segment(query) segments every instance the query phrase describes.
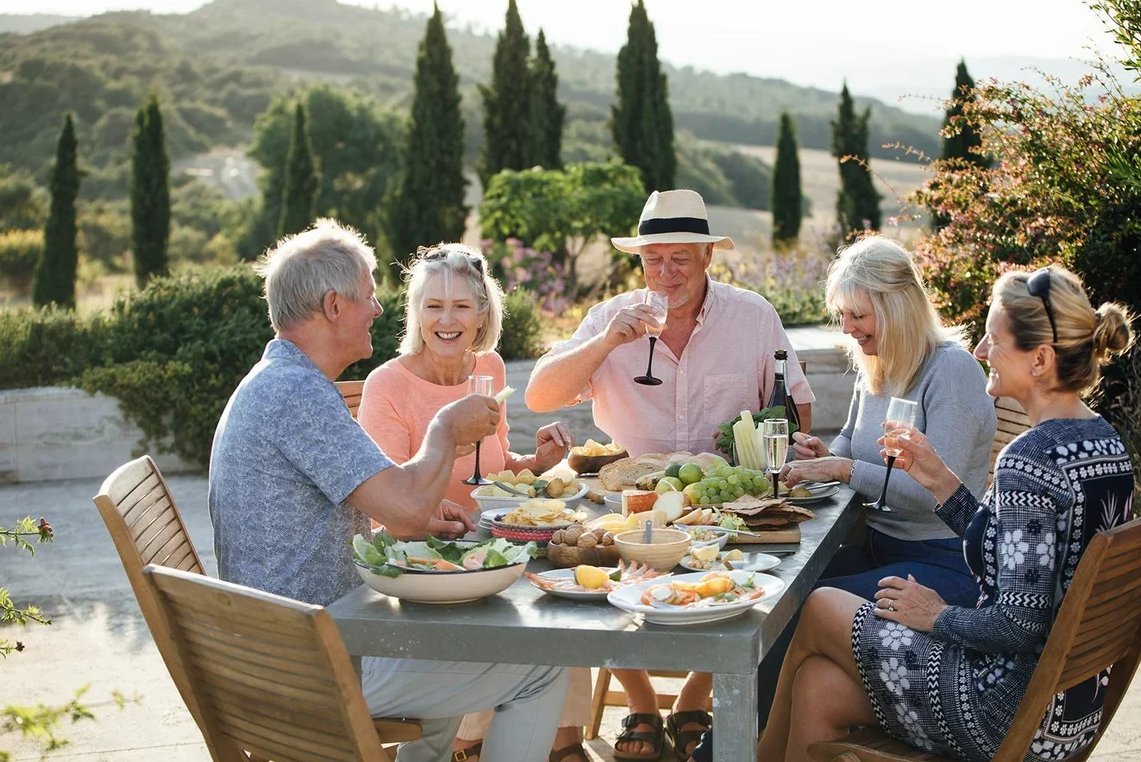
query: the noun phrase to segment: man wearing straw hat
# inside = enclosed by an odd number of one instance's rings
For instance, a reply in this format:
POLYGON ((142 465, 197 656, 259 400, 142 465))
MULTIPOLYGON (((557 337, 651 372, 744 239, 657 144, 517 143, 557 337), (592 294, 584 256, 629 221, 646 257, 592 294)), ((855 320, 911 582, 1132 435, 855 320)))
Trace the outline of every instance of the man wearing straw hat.
MULTIPOLYGON (((775 379, 774 350, 784 349, 788 355, 786 384, 796 404, 803 430, 810 430, 813 395, 775 309, 762 295, 712 280, 707 273, 715 249, 734 249, 731 238, 711 234, 704 199, 693 190, 653 191, 643 208, 636 236, 611 238, 614 247, 640 257, 646 287, 618 295, 592 308, 571 338, 555 346, 537 362, 526 391, 527 406, 540 413, 592 399, 595 424, 634 456, 648 452, 711 451, 718 424, 739 415, 742 410, 759 410, 769 399, 775 379), (645 372, 650 349, 643 337, 656 321, 646 301, 647 290, 667 295, 668 315, 653 356, 653 375, 663 382, 653 387, 633 381, 645 372)), ((663 731, 655 695, 645 671, 615 671, 628 694, 631 713, 616 746, 616 759, 658 759, 663 731)), ((686 759, 709 720, 704 710, 712 683, 708 674, 693 674, 681 692, 667 726, 681 757, 686 759)))

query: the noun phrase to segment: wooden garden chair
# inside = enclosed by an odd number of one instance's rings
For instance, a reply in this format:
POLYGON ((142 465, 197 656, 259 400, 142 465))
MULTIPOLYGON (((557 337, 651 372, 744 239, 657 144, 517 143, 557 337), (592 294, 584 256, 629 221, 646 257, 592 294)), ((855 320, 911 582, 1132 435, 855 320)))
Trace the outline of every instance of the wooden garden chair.
POLYGON ((364 382, 363 380, 335 381, 336 386, 340 392, 354 420, 357 416, 361 400, 364 382))
MULTIPOLYGON (((152 564, 204 576, 204 568, 166 483, 154 461, 148 456, 142 456, 119 467, 107 477, 93 500, 108 529, 145 620, 171 676, 189 711, 205 734, 203 721, 177 651, 158 611, 158 604, 151 586, 144 579, 143 570, 146 565, 152 564)), ((387 745, 418 739, 422 732, 417 720, 379 718, 374 720, 376 731, 387 745)))
POLYGON ((998 397, 994 402, 997 421, 995 434, 990 455, 990 463, 987 480, 988 485, 992 482, 998 455, 1003 448, 1030 427, 1029 418, 1018 403, 1010 397, 998 397))
POLYGON ((324 608, 219 580, 151 564, 142 571, 159 613, 185 671, 187 684, 200 708, 203 734, 213 759, 222 762, 260 758, 286 762, 312 759, 390 761, 369 713, 356 674, 333 619, 324 608))
MULTIPOLYGON (((1141 520, 1137 520, 1096 535, 1084 553, 1016 715, 994 758, 995 762, 1019 762, 1029 748, 1053 695, 1084 681, 1113 665, 1105 696, 1102 720, 1092 744, 1068 760, 1086 760, 1106 731, 1136 671, 1141 650, 1141 520)), ((887 736, 876 728, 863 728, 840 740, 811 744, 809 754, 820 762, 897 762, 903 760, 945 761, 944 757, 922 751, 887 736)))

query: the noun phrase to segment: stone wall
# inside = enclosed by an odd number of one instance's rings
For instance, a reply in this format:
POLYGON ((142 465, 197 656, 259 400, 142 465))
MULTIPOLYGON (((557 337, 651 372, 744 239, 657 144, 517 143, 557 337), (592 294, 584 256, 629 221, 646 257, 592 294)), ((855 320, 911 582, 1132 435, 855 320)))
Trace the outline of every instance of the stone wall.
MULTIPOLYGON (((0 391, 0 483, 31 482, 79 478, 103 478, 122 463, 136 456, 142 432, 125 420, 116 399, 71 388, 51 387, 0 391)), ((813 430, 819 433, 838 431, 846 417, 854 378, 838 345, 838 335, 824 328, 790 329, 790 337, 806 367, 816 398, 813 408, 813 430)), ((544 424, 560 419, 569 425, 580 443, 591 437, 603 442, 609 439, 594 426, 589 403, 554 413, 538 414, 528 411, 522 398, 534 361, 515 361, 507 364, 508 383, 519 391, 507 402, 513 449, 524 453, 533 451, 534 432, 544 424)), ((171 455, 152 454, 165 474, 197 470, 195 466, 171 455)))

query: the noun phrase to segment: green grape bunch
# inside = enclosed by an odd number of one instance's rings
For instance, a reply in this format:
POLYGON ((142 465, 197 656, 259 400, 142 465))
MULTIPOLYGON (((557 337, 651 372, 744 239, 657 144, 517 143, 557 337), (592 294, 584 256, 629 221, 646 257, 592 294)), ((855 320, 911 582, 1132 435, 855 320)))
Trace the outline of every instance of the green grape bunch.
POLYGON ((697 505, 716 505, 730 502, 746 494, 757 497, 763 497, 771 494, 772 487, 768 475, 763 471, 728 465, 710 468, 701 480, 686 487, 686 491, 690 493, 690 500, 697 505))

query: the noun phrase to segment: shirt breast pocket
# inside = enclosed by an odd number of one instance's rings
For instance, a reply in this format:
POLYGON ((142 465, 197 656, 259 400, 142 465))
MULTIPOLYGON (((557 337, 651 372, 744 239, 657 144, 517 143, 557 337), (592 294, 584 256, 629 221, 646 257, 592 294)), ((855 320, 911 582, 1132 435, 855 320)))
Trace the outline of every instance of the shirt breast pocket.
POLYGON ((755 408, 758 395, 755 378, 747 373, 708 374, 703 381, 703 415, 705 423, 715 426, 729 419, 738 417, 742 410, 747 409, 751 411, 755 408))

